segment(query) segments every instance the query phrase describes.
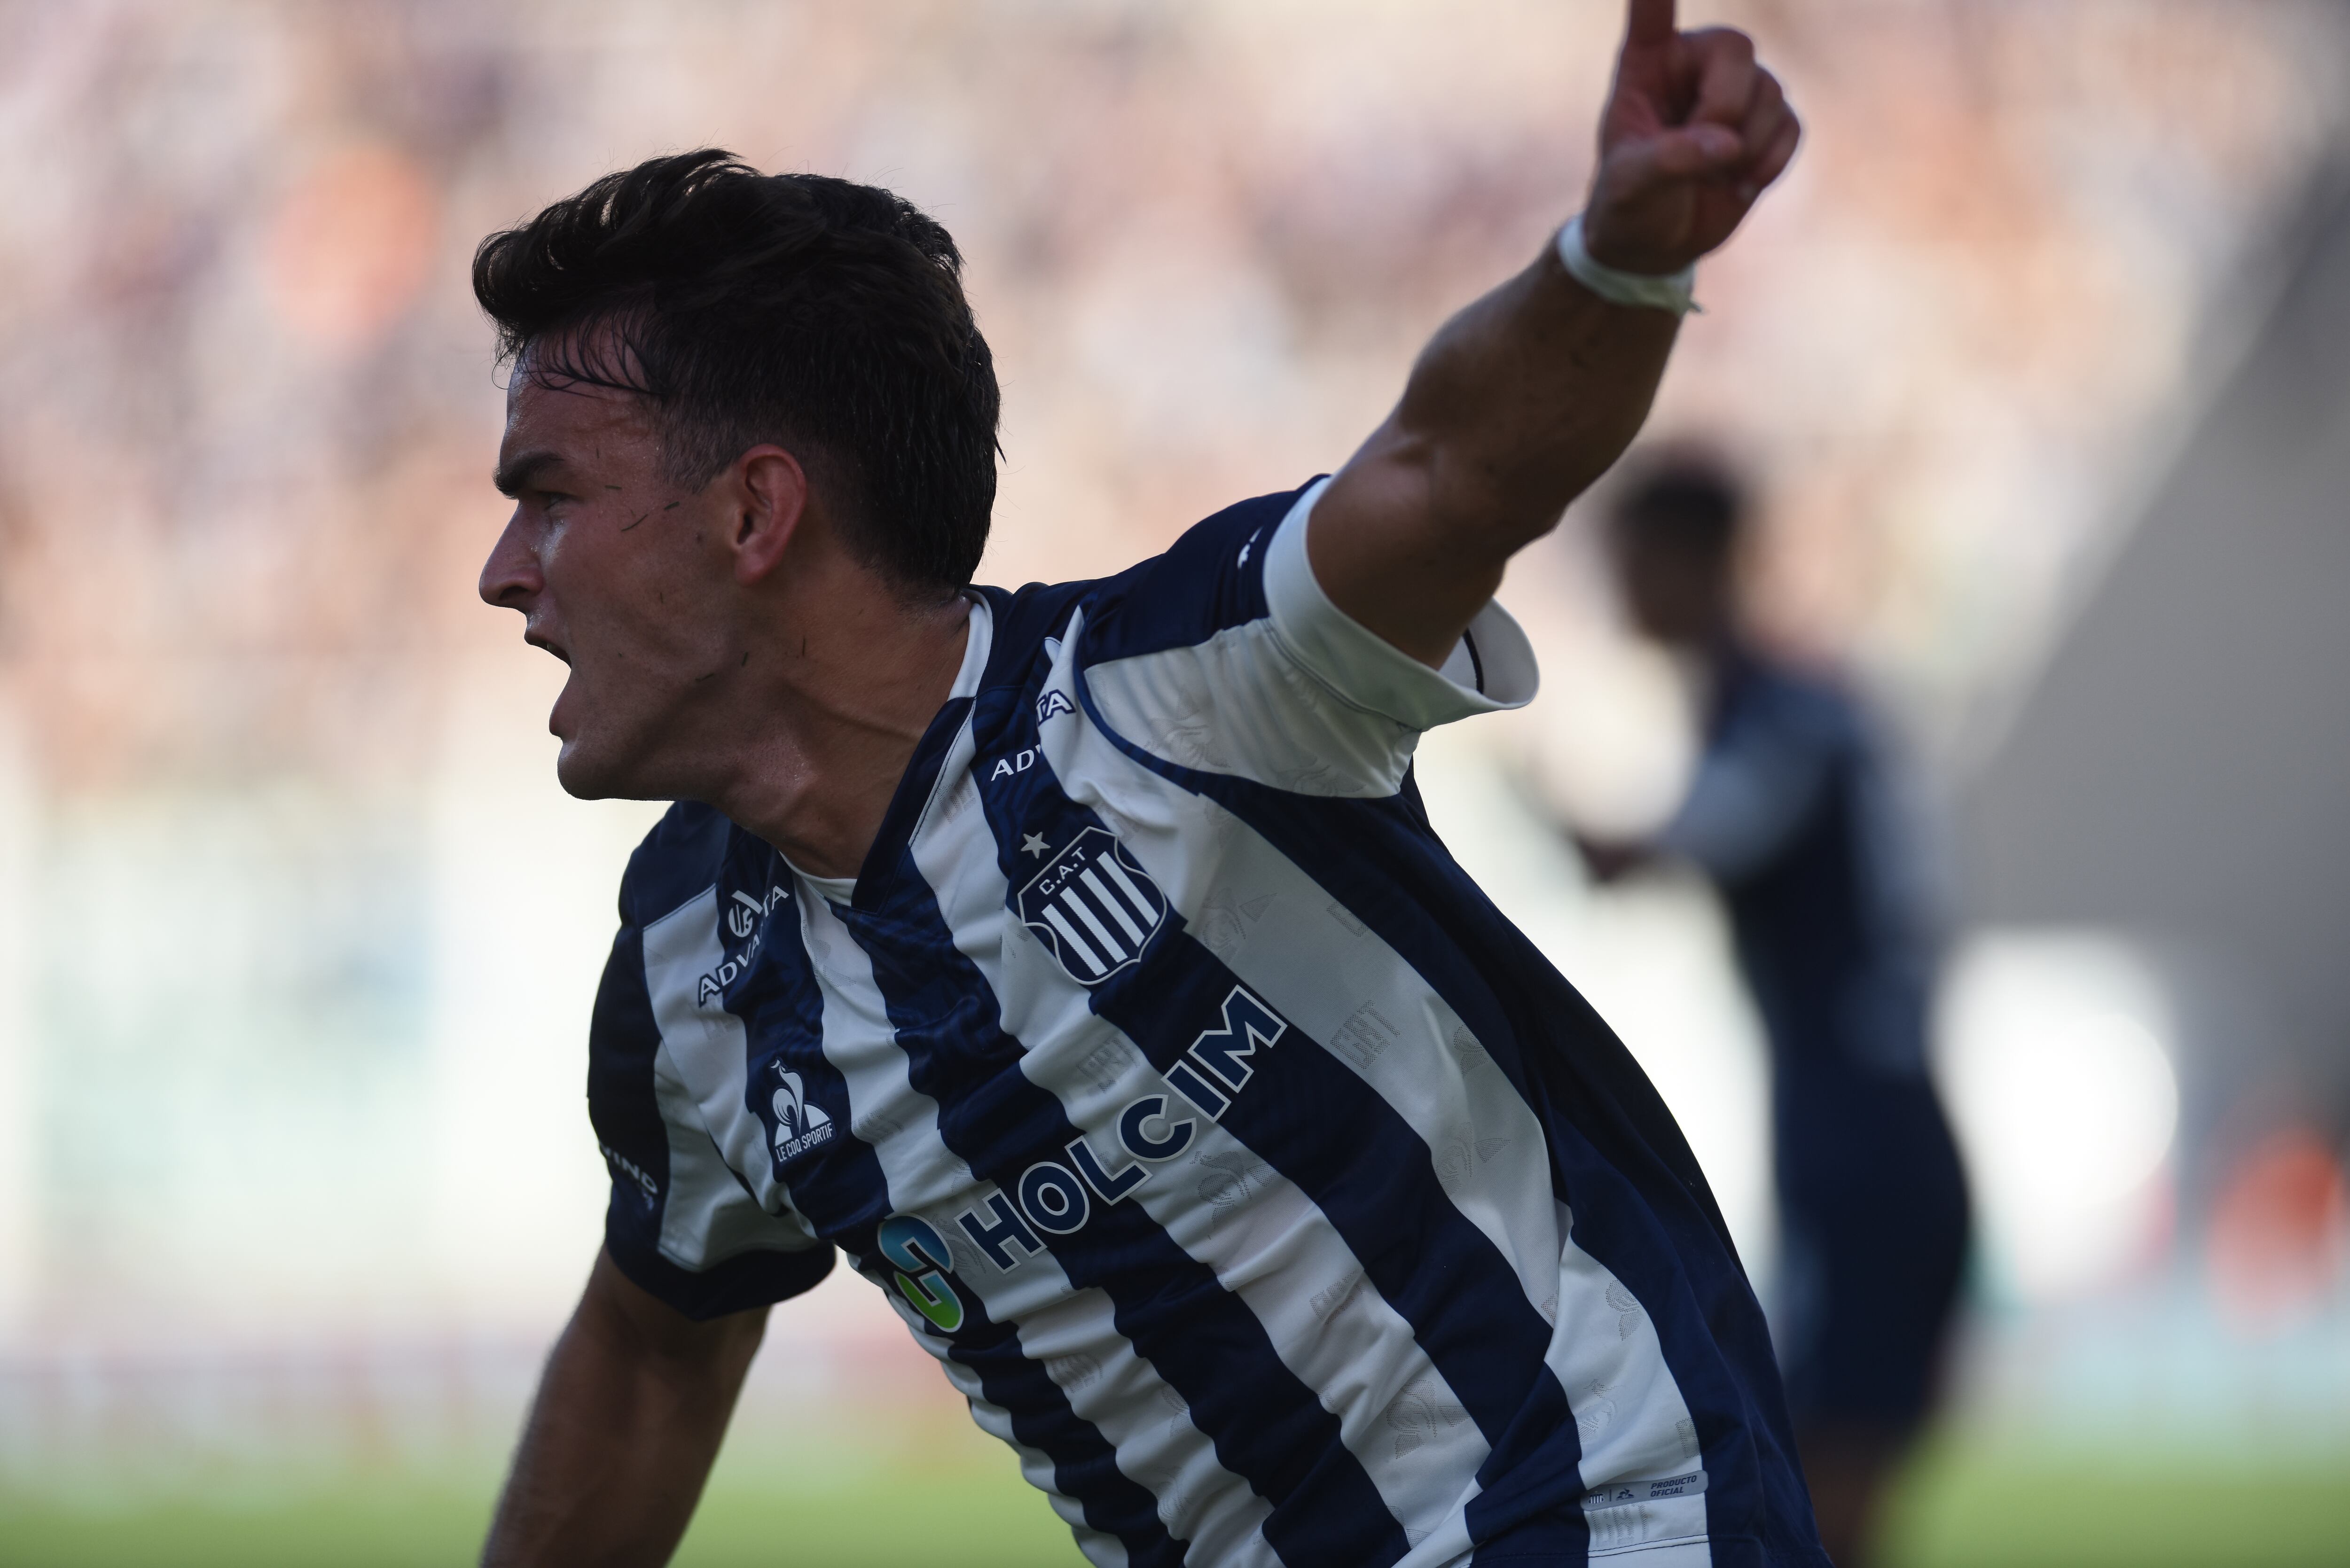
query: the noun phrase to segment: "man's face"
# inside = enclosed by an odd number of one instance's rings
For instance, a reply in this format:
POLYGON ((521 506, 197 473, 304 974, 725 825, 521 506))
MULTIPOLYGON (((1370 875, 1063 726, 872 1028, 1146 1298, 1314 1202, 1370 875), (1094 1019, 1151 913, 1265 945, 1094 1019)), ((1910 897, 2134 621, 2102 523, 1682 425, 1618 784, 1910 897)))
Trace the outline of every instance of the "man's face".
POLYGON ((550 389, 535 379, 525 358, 512 381, 496 482, 516 504, 483 571, 479 589, 485 601, 525 615, 525 640, 552 653, 569 666, 569 677, 549 716, 549 730, 561 740, 557 778, 578 797, 670 798, 684 792, 694 759, 696 732, 730 656, 723 506, 715 485, 698 495, 661 477, 660 432, 641 398, 587 385, 550 389))
POLYGON ((1726 629, 1731 615, 1729 562, 1720 554, 1690 545, 1618 534, 1614 543, 1615 560, 1629 618, 1642 635, 1672 647, 1700 647, 1726 629))

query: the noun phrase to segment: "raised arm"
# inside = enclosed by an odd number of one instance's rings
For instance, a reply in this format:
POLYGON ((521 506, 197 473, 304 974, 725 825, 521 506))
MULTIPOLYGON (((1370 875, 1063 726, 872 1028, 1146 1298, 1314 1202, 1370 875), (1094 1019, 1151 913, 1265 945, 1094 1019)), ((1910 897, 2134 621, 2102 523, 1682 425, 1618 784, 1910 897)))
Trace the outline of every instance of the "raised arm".
POLYGON ((484 1549, 483 1568, 649 1568, 668 1562, 691 1518, 764 1328, 764 1307, 696 1323, 628 1281, 606 1252, 599 1251, 580 1304, 552 1353, 484 1549))
MULTIPOLYGON (((1306 545, 1315 578, 1340 609, 1414 659, 1440 666, 1498 586, 1509 556, 1554 527, 1566 505, 1621 454, 1645 419, 1679 321, 1674 309, 1609 302, 1571 275, 1552 244, 1531 266, 1452 317, 1421 353, 1397 409, 1335 478, 1315 507, 1306 545)), ((1800 130, 1775 79, 1756 64, 1751 40, 1731 29, 1677 32, 1672 0, 1633 0, 1617 75, 1600 128, 1600 158, 1581 225, 1586 252, 1600 267, 1645 277, 1676 274, 1722 243, 1793 155, 1800 130)))

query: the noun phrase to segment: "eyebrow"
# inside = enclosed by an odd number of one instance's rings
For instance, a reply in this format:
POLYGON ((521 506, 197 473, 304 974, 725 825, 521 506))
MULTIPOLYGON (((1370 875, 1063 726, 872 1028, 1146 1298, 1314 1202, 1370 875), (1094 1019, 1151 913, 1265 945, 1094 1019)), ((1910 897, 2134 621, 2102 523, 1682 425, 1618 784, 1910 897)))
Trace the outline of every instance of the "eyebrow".
POLYGON ((556 452, 542 449, 523 453, 499 466, 493 476, 492 483, 499 493, 511 498, 516 497, 530 482, 549 468, 559 465, 563 460, 556 452))

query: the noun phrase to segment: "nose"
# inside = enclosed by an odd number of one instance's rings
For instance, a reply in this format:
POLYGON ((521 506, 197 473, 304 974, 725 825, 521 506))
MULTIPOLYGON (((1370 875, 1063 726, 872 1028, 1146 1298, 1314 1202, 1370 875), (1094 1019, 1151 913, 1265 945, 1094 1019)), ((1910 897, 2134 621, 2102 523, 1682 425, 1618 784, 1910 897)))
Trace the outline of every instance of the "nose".
POLYGON ((535 550, 531 548, 522 506, 517 506, 485 561, 477 586, 482 600, 494 607, 513 608, 527 615, 534 599, 544 586, 535 550))

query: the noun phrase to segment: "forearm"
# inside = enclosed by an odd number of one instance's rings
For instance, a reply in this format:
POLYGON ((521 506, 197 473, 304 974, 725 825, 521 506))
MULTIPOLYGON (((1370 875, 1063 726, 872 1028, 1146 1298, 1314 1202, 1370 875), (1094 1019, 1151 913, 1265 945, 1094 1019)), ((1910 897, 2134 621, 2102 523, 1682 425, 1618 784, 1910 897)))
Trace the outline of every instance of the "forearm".
POLYGON ((1645 421, 1677 333, 1679 317, 1668 310, 1610 305, 1569 275, 1548 244, 1534 264, 1461 312, 1442 327, 1421 354, 1387 431, 1381 431, 1396 460, 1424 472, 1431 506, 1456 542, 1509 554, 1551 528, 1569 503, 1619 458, 1645 421))
POLYGON ((629 1287, 607 1257, 598 1256, 596 1275, 549 1359, 484 1547, 484 1568, 604 1564, 618 1567, 665 1563, 685 1530, 719 1447, 763 1327, 763 1314, 697 1326, 678 1344, 648 1330, 619 1293, 629 1287))
POLYGON ((1609 304, 1584 288, 1547 246, 1537 262, 1456 315, 1419 356, 1397 410, 1338 474, 1318 507, 1308 548, 1318 580, 1336 602, 1414 658, 1440 664, 1465 624, 1495 592, 1511 555, 1554 526, 1567 504, 1623 453, 1647 416, 1678 327, 1678 317, 1667 311, 1609 304))
MULTIPOLYGON (((1305 539, 1315 578, 1339 609, 1407 655, 1439 668, 1499 586, 1509 556, 1553 527, 1568 504, 1622 453, 1646 419, 1679 323, 1677 309, 1602 300, 1547 245, 1535 263, 1449 321, 1420 356, 1397 409, 1316 499, 1305 539)), ((1678 33, 1672 0, 1629 0, 1625 40, 1600 129, 1600 156, 1580 232, 1596 266, 1637 277, 1671 277, 1721 244, 1793 155, 1801 132, 1774 78, 1755 64, 1751 40, 1726 28, 1678 33)))

